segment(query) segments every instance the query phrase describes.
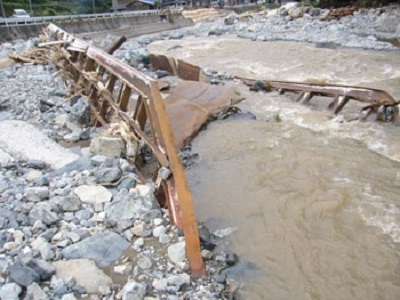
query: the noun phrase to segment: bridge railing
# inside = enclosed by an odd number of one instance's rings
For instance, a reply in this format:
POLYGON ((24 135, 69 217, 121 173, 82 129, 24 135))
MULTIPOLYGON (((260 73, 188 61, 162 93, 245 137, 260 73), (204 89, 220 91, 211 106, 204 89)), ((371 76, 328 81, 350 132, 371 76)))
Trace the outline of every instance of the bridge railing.
MULTIPOLYGON (((72 21, 77 20, 98 19, 111 18, 133 16, 157 15, 165 13, 165 10, 141 10, 137 11, 128 11, 111 13, 93 14, 64 15, 54 16, 44 16, 24 18, 0 18, 0 26, 6 26, 6 27, 23 25, 34 24, 45 24, 60 21, 72 21)), ((173 14, 181 13, 181 9, 169 9, 167 13, 173 14)))

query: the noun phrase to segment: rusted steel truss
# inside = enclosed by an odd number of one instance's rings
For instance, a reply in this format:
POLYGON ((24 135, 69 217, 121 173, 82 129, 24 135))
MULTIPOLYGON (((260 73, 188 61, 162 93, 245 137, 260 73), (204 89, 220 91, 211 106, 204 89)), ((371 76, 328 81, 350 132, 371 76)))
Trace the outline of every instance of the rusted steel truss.
POLYGON ((49 24, 42 38, 45 46, 50 45, 55 48, 53 62, 68 75, 72 94, 79 94, 88 98, 93 112, 98 122, 104 126, 117 116, 129 129, 131 135, 147 145, 151 149, 158 161, 158 167, 154 172, 153 179, 160 194, 164 195, 168 204, 171 222, 183 230, 186 240, 186 252, 193 276, 201 276, 206 274, 200 251, 200 243, 191 194, 189 190, 185 173, 174 144, 174 139, 165 105, 160 94, 158 83, 130 66, 109 55, 124 41, 121 40, 106 51, 101 50, 80 39, 76 38, 55 25, 49 24), (134 108, 130 109, 132 102, 131 96, 135 94, 136 98, 134 108), (58 41, 61 43, 51 43, 58 41))
MULTIPOLYGON (((363 120, 372 114, 377 112, 380 107, 386 112, 390 106, 391 119, 395 124, 399 124, 399 111, 398 106, 399 102, 394 100, 392 96, 385 91, 382 90, 360 87, 335 85, 331 84, 318 84, 297 82, 281 81, 267 81, 263 83, 273 89, 284 91, 296 92, 300 93, 300 97, 296 100, 306 105, 314 96, 332 97, 333 101, 327 106, 336 114, 340 113, 344 107, 350 100, 354 100, 369 104, 361 108, 360 120, 363 120)), ((253 86, 256 82, 256 80, 240 78, 246 85, 253 86)))
MULTIPOLYGON (((380 108, 386 115, 390 115, 392 123, 399 124, 399 110, 398 105, 400 101, 395 101, 393 97, 385 91, 381 90, 362 87, 349 86, 329 84, 320 84, 300 82, 280 81, 267 81, 237 77, 234 77, 252 88, 258 83, 266 89, 274 89, 283 92, 287 91, 301 94, 296 100, 306 105, 313 97, 318 96, 333 98, 333 101, 327 106, 336 114, 340 113, 346 104, 351 100, 354 100, 368 104, 361 108, 359 119, 364 120, 368 118, 371 114, 377 113, 380 108)), ((151 61, 153 68, 165 70, 182 78, 190 77, 190 80, 205 81, 205 76, 200 68, 185 62, 181 60, 163 55, 151 55, 151 61), (181 69, 183 72, 178 71, 181 69)))

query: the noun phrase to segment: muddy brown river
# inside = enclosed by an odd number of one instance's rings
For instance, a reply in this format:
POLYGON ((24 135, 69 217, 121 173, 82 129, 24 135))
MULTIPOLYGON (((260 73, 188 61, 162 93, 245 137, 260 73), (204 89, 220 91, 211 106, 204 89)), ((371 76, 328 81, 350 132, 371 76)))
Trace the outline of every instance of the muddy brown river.
MULTIPOLYGON (((314 99, 306 106, 295 102, 293 94, 253 93, 238 83, 232 81, 231 85, 247 98, 239 106, 256 114, 257 120, 227 120, 214 122, 193 141, 193 151, 199 154, 199 161, 187 172, 198 220, 205 222, 213 229, 232 227, 238 229, 228 237, 231 247, 244 262, 250 262, 256 268, 245 273, 244 299, 400 299, 400 128, 389 123, 369 122, 343 122, 326 109, 327 99, 314 99)), ((311 44, 284 42, 253 42, 231 38, 188 38, 183 40, 155 42, 149 46, 150 51, 178 57, 195 64, 249 78, 303 81, 316 81, 372 87, 386 90, 400 100, 400 52, 367 51, 350 49, 320 49, 311 44), (167 50, 176 45, 183 47, 172 50, 167 50)), ((344 108, 345 118, 359 110, 356 103, 344 108)))

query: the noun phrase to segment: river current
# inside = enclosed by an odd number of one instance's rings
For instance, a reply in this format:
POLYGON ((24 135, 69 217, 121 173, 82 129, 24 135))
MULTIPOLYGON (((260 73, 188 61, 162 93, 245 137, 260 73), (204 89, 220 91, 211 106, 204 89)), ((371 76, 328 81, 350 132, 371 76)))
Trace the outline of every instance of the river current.
MULTIPOLYGON (((250 111, 257 116, 257 120, 225 120, 212 123, 193 140, 193 152, 199 153, 199 160, 187 173, 198 220, 214 229, 231 227, 237 229, 228 238, 231 247, 239 256, 241 261, 251 263, 253 269, 244 274, 244 299, 400 299, 400 129, 390 123, 376 122, 343 121, 359 110, 359 103, 353 103, 343 109, 344 119, 337 118, 325 108, 330 101, 322 98, 313 98, 308 106, 297 103, 294 95, 258 92, 249 92, 248 88, 233 81, 232 86, 246 98, 239 106, 245 111, 250 111)), ((396 99, 400 99, 400 51, 385 52, 350 49, 321 49, 312 44, 288 42, 253 42, 229 37, 221 38, 191 38, 154 42, 147 48, 154 53, 161 53, 183 59, 197 65, 253 79, 323 82, 371 87, 386 90, 396 99)))

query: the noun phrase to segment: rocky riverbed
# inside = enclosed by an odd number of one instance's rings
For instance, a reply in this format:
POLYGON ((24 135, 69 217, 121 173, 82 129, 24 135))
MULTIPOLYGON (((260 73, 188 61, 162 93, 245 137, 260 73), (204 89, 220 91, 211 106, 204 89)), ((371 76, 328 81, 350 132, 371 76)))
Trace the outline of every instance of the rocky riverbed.
MULTIPOLYGON (((120 140, 101 135, 102 130, 89 126, 89 107, 86 99, 78 97, 66 99, 68 93, 58 71, 52 64, 42 66, 11 64, 6 59, 7 52, 20 53, 36 41, 15 41, 0 45, 0 59, 5 68, 0 71, 0 235, 1 299, 115 299, 236 299, 240 285, 236 280, 242 265, 235 254, 230 252, 224 238, 235 230, 229 227, 210 233, 206 227, 200 226, 203 254, 207 266, 208 276, 198 279, 191 277, 185 255, 185 241, 181 231, 169 224, 168 212, 159 206, 153 194, 153 184, 141 182, 134 167, 124 158, 126 150, 120 140), (57 142, 69 146, 79 144, 75 152, 60 147, 57 142)), ((395 44, 383 41, 389 39, 393 41, 400 38, 400 11, 397 7, 361 10, 339 20, 321 21, 328 11, 301 7, 291 4, 281 8, 244 16, 233 14, 210 22, 200 23, 190 28, 139 37, 124 44, 114 55, 156 79, 167 74, 160 72, 151 72, 149 68, 149 53, 145 47, 153 41, 168 39, 178 40, 194 36, 208 36, 235 35, 245 39, 262 41, 281 40, 304 41, 315 43, 320 47, 354 47, 399 51, 395 44)), ((215 84, 232 79, 232 75, 212 70, 205 70, 215 84)), ((117 37, 109 36, 99 41, 93 41, 101 47, 113 41, 117 37)))

